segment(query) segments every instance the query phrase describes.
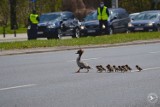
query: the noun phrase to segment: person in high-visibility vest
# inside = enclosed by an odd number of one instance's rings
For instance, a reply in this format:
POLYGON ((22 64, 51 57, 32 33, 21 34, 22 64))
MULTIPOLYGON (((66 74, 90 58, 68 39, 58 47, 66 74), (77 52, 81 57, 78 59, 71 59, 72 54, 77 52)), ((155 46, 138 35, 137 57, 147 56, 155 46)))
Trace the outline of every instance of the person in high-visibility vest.
POLYGON ((104 5, 104 2, 101 2, 100 5, 100 7, 98 7, 97 12, 97 18, 99 21, 100 34, 101 32, 102 34, 103 29, 105 29, 105 33, 108 34, 109 34, 109 29, 108 22, 109 12, 108 8, 104 5))
POLYGON ((37 35, 37 26, 39 22, 39 16, 34 9, 31 14, 30 14, 28 19, 30 27, 30 31, 31 37, 30 35, 31 39, 35 39, 37 35))

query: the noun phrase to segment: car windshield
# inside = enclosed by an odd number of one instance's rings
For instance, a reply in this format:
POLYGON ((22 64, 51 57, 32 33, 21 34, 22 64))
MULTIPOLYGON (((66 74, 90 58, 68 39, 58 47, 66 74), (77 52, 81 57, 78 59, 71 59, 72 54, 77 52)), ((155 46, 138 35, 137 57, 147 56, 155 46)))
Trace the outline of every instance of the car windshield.
POLYGON ((133 13, 128 16, 132 19, 133 19, 140 13, 133 13))
POLYGON ((93 12, 89 14, 83 19, 86 21, 97 20, 97 12, 93 12))
POLYGON ((51 21, 55 20, 59 18, 60 18, 61 15, 59 14, 44 14, 40 16, 40 23, 51 21))
POLYGON ((134 20, 153 20, 157 19, 158 15, 156 12, 149 12, 145 13, 142 13, 135 16, 134 20))
MULTIPOLYGON (((98 20, 97 17, 97 11, 94 11, 90 13, 84 18, 84 21, 87 21, 98 20)), ((112 17, 114 13, 112 10, 109 10, 109 13, 112 17)), ((109 19, 110 21, 110 16, 109 19)))
POLYGON ((74 15, 71 13, 63 13, 62 16, 63 19, 74 19, 74 15))

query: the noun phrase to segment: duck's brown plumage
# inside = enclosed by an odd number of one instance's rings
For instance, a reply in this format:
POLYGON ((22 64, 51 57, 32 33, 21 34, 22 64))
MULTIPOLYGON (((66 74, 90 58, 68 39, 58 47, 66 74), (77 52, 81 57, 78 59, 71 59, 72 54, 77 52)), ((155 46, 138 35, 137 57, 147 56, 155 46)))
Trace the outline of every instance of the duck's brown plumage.
POLYGON ((113 67, 109 64, 105 67, 108 69, 109 73, 114 71, 113 67))
POLYGON ((128 65, 126 63, 125 67, 130 71, 133 69, 128 65))
POLYGON ((81 61, 81 57, 84 51, 81 49, 79 49, 76 54, 80 55, 78 56, 76 61, 79 68, 79 70, 75 73, 79 73, 81 69, 87 69, 87 71, 88 73, 90 68, 91 70, 91 68, 88 64, 81 61))
POLYGON ((143 70, 139 65, 134 66, 137 68, 139 72, 143 70))
POLYGON ((97 65, 96 68, 97 68, 97 72, 101 73, 102 72, 107 70, 101 65, 97 65))

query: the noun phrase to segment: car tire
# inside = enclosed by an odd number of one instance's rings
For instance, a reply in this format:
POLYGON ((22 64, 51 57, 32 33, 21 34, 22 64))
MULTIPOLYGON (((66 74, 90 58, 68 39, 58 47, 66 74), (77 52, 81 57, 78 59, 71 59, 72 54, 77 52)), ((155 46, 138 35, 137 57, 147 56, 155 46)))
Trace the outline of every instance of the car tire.
POLYGON ((109 35, 111 35, 115 32, 113 32, 113 28, 111 26, 109 29, 109 35))
POLYGON ((160 27, 157 27, 157 31, 160 32, 160 27))
POLYGON ((62 30, 61 29, 57 29, 57 37, 55 38, 60 39, 62 38, 62 30))
POLYGON ((55 38, 51 36, 53 35, 48 35, 47 38, 48 40, 53 39, 55 38))
POLYGON ((80 36, 80 32, 79 28, 76 28, 74 31, 74 36, 73 34, 72 38, 79 38, 80 36))

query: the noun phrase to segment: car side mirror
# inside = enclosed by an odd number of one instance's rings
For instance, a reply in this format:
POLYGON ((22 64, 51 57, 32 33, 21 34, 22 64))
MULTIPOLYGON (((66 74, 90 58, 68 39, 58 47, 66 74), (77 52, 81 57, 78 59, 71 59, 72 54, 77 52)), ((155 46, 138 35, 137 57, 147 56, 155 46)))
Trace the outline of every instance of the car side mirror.
POLYGON ((112 21, 118 18, 116 17, 118 16, 115 16, 110 20, 112 21))
POLYGON ((117 19, 117 16, 115 16, 114 15, 113 20, 117 19))

